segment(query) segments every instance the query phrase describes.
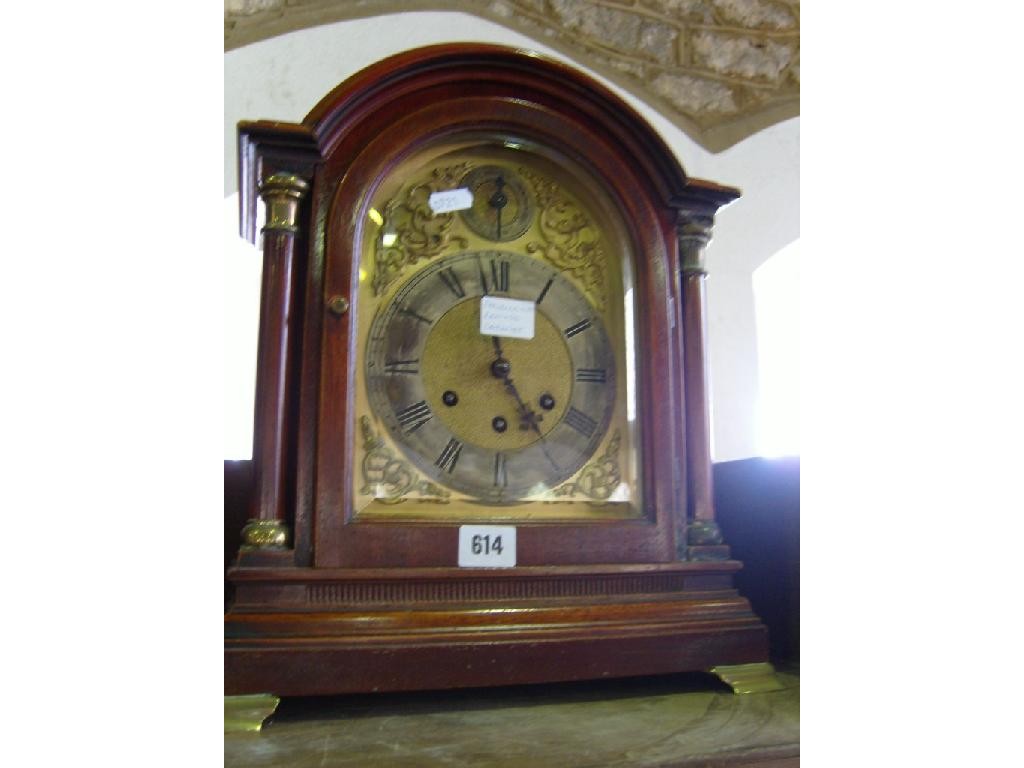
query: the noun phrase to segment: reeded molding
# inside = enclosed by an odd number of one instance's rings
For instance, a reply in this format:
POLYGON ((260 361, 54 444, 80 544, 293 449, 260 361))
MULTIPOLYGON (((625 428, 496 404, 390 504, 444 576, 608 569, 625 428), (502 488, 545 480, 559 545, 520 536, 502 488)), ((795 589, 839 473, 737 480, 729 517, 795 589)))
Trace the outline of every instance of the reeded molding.
POLYGON ((609 79, 658 110, 695 141, 713 153, 721 151, 764 128, 799 114, 800 64, 800 10, 798 0, 225 0, 225 51, 285 33, 344 20, 408 11, 459 11, 482 18, 536 39, 609 79))

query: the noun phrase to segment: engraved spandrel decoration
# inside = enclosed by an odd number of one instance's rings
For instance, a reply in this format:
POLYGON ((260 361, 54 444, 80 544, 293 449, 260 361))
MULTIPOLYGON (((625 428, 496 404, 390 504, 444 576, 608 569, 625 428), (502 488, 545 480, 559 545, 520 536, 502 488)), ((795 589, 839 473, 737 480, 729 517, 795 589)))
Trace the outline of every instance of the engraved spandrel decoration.
POLYGON ((597 241, 598 231, 592 224, 587 214, 574 202, 566 197, 557 184, 527 169, 519 168, 520 174, 529 180, 534 188, 541 211, 538 218, 539 230, 545 242, 528 242, 527 251, 532 254, 538 253, 558 269, 569 272, 580 284, 597 309, 603 310, 605 303, 605 287, 603 267, 605 256, 601 247, 597 241))
POLYGON ((410 492, 416 492, 433 502, 447 503, 450 493, 434 483, 419 479, 415 471, 409 466, 408 462, 395 458, 393 451, 387 445, 373 430, 369 417, 363 415, 360 420, 365 454, 361 465, 364 484, 360 490, 361 494, 374 496, 383 503, 400 503, 410 492))
POLYGON ((376 296, 381 296, 406 267, 424 259, 429 259, 441 253, 454 244, 464 249, 468 243, 464 238, 452 234, 452 227, 457 218, 453 212, 435 214, 429 204, 430 195, 435 192, 450 190, 458 186, 459 181, 473 166, 466 161, 452 166, 433 169, 427 178, 413 184, 386 204, 383 211, 384 223, 383 235, 376 248, 374 259, 373 291, 376 296))
POLYGON ((621 474, 619 464, 620 433, 616 429, 603 454, 581 470, 575 481, 564 484, 552 492, 554 496, 582 495, 599 502, 609 499, 621 482, 621 474))

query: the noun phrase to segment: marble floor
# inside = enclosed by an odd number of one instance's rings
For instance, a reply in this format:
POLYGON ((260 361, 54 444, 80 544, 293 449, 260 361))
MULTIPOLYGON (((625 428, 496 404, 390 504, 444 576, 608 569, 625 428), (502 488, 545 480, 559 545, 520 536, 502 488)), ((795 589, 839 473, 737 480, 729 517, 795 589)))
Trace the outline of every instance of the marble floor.
POLYGON ((795 669, 778 673, 785 688, 777 692, 737 695, 711 675, 693 674, 548 685, 418 693, 284 699, 260 733, 225 733, 225 768, 328 768, 332 767, 459 768, 583 768, 611 766, 713 768, 791 768, 799 765, 799 679, 795 669))

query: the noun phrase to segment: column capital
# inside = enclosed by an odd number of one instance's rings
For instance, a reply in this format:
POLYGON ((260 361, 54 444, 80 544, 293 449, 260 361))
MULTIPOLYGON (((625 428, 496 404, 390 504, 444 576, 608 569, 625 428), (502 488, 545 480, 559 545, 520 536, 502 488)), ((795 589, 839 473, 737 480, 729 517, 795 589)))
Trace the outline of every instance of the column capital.
POLYGON ((260 184, 259 191, 267 210, 264 231, 277 231, 293 233, 297 232, 298 209, 299 203, 309 190, 309 182, 297 175, 286 173, 274 173, 260 184))
POLYGON ((681 268, 684 275, 696 274, 701 275, 706 274, 704 259, 704 250, 710 241, 714 220, 713 214, 687 210, 680 210, 677 216, 676 227, 680 250, 681 268))

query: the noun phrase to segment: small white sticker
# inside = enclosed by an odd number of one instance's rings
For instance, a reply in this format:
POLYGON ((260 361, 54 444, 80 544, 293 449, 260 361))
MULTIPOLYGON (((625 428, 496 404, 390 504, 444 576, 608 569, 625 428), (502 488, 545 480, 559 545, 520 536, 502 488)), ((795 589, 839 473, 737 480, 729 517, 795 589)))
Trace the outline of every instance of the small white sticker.
POLYGON ((467 188, 459 188, 457 189, 435 192, 430 195, 428 201, 430 207, 434 214, 444 213, 471 208, 473 203, 473 196, 471 191, 467 188))
POLYGON ((459 528, 458 566, 463 567, 507 568, 516 566, 516 528, 511 526, 494 526, 466 525, 459 528))
POLYGON ((480 333, 484 335, 526 339, 533 339, 535 330, 535 314, 536 306, 534 301, 511 299, 484 295, 481 300, 480 313, 480 333))

